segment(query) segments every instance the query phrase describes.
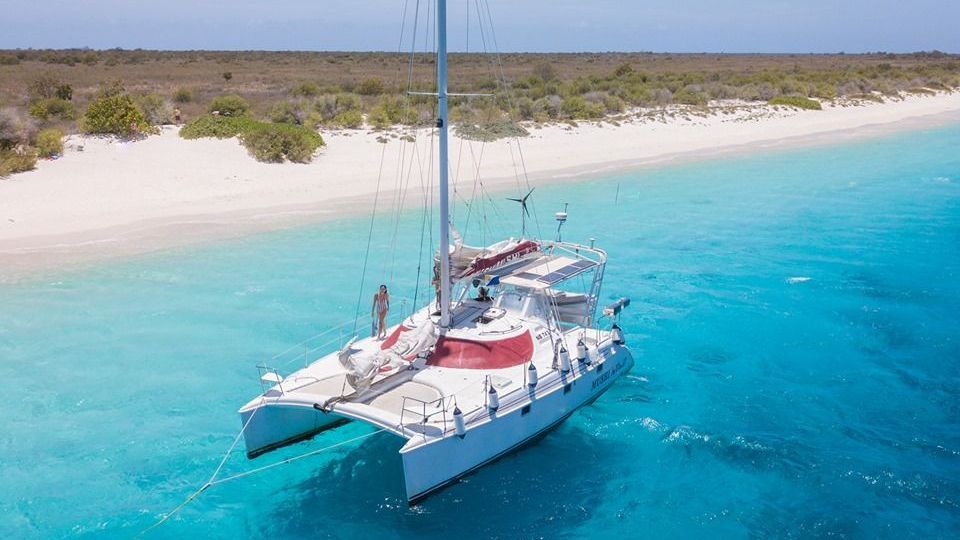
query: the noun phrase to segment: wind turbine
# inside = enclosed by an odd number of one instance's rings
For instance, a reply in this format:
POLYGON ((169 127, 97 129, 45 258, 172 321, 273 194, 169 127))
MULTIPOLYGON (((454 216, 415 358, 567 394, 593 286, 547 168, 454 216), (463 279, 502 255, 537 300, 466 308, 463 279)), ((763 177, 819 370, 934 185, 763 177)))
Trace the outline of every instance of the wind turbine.
POLYGON ((525 237, 525 223, 526 217, 530 216, 527 204, 527 200, 533 192, 535 188, 531 188, 527 194, 521 198, 507 198, 507 200, 517 202, 521 204, 521 216, 522 224, 521 237, 525 237))

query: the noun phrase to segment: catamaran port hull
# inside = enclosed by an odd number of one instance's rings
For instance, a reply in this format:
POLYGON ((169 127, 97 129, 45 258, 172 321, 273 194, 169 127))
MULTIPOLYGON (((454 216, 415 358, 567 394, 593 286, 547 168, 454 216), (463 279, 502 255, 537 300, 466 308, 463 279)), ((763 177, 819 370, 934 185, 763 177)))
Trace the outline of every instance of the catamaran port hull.
POLYGON ((292 403, 286 400, 261 403, 251 402, 240 413, 242 422, 245 427, 244 436, 248 458, 253 458, 276 449, 308 439, 322 432, 337 427, 351 420, 337 415, 325 413, 314 408, 312 403, 292 403))
POLYGON ((462 438, 455 435, 427 441, 412 438, 401 450, 408 503, 412 505, 469 473, 535 440, 557 426, 583 405, 589 404, 609 388, 618 377, 631 369, 634 362, 631 352, 624 346, 612 345, 603 351, 602 360, 590 366, 578 365, 572 369, 577 373, 559 377, 556 381, 543 380, 537 388, 527 390, 529 398, 505 406, 490 414, 488 419, 470 427, 462 438))

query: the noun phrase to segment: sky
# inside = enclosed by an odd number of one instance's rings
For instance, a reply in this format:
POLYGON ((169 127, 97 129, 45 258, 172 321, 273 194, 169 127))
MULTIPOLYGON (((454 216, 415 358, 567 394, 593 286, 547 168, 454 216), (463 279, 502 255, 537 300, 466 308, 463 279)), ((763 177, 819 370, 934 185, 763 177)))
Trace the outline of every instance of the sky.
MULTIPOLYGON (((787 0, 679 0, 659 2, 636 0, 449 0, 450 50, 481 49, 475 7, 489 5, 499 51, 552 52, 609 51, 806 53, 938 50, 960 54, 960 0, 787 0), (465 38, 468 5, 472 14, 469 44, 465 38)), ((0 48, 108 48, 252 50, 398 50, 404 5, 408 10, 406 32, 409 38, 415 0, 43 0, 0 0, 0 48)), ((420 0, 421 31, 425 22, 425 11, 432 0, 420 0)))

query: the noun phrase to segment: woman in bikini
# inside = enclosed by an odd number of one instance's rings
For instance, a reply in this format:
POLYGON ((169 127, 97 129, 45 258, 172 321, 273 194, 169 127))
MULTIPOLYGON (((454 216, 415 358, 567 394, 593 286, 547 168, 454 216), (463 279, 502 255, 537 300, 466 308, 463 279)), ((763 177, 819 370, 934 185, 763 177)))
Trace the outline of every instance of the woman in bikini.
POLYGON ((377 317, 378 324, 377 327, 377 339, 381 339, 386 337, 386 326, 385 321, 390 305, 389 296, 386 285, 379 286, 379 291, 373 296, 372 315, 377 317))

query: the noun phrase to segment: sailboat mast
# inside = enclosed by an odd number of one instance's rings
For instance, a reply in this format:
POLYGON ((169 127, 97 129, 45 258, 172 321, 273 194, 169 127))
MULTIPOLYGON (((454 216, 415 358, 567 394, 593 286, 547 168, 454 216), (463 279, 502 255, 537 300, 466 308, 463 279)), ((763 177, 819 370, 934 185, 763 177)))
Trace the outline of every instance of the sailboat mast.
POLYGON ((448 188, 448 114, 447 91, 447 46, 446 23, 446 0, 437 0, 437 85, 439 142, 440 226, 440 280, 441 328, 447 328, 450 324, 450 308, 451 290, 449 248, 449 211, 448 188))

